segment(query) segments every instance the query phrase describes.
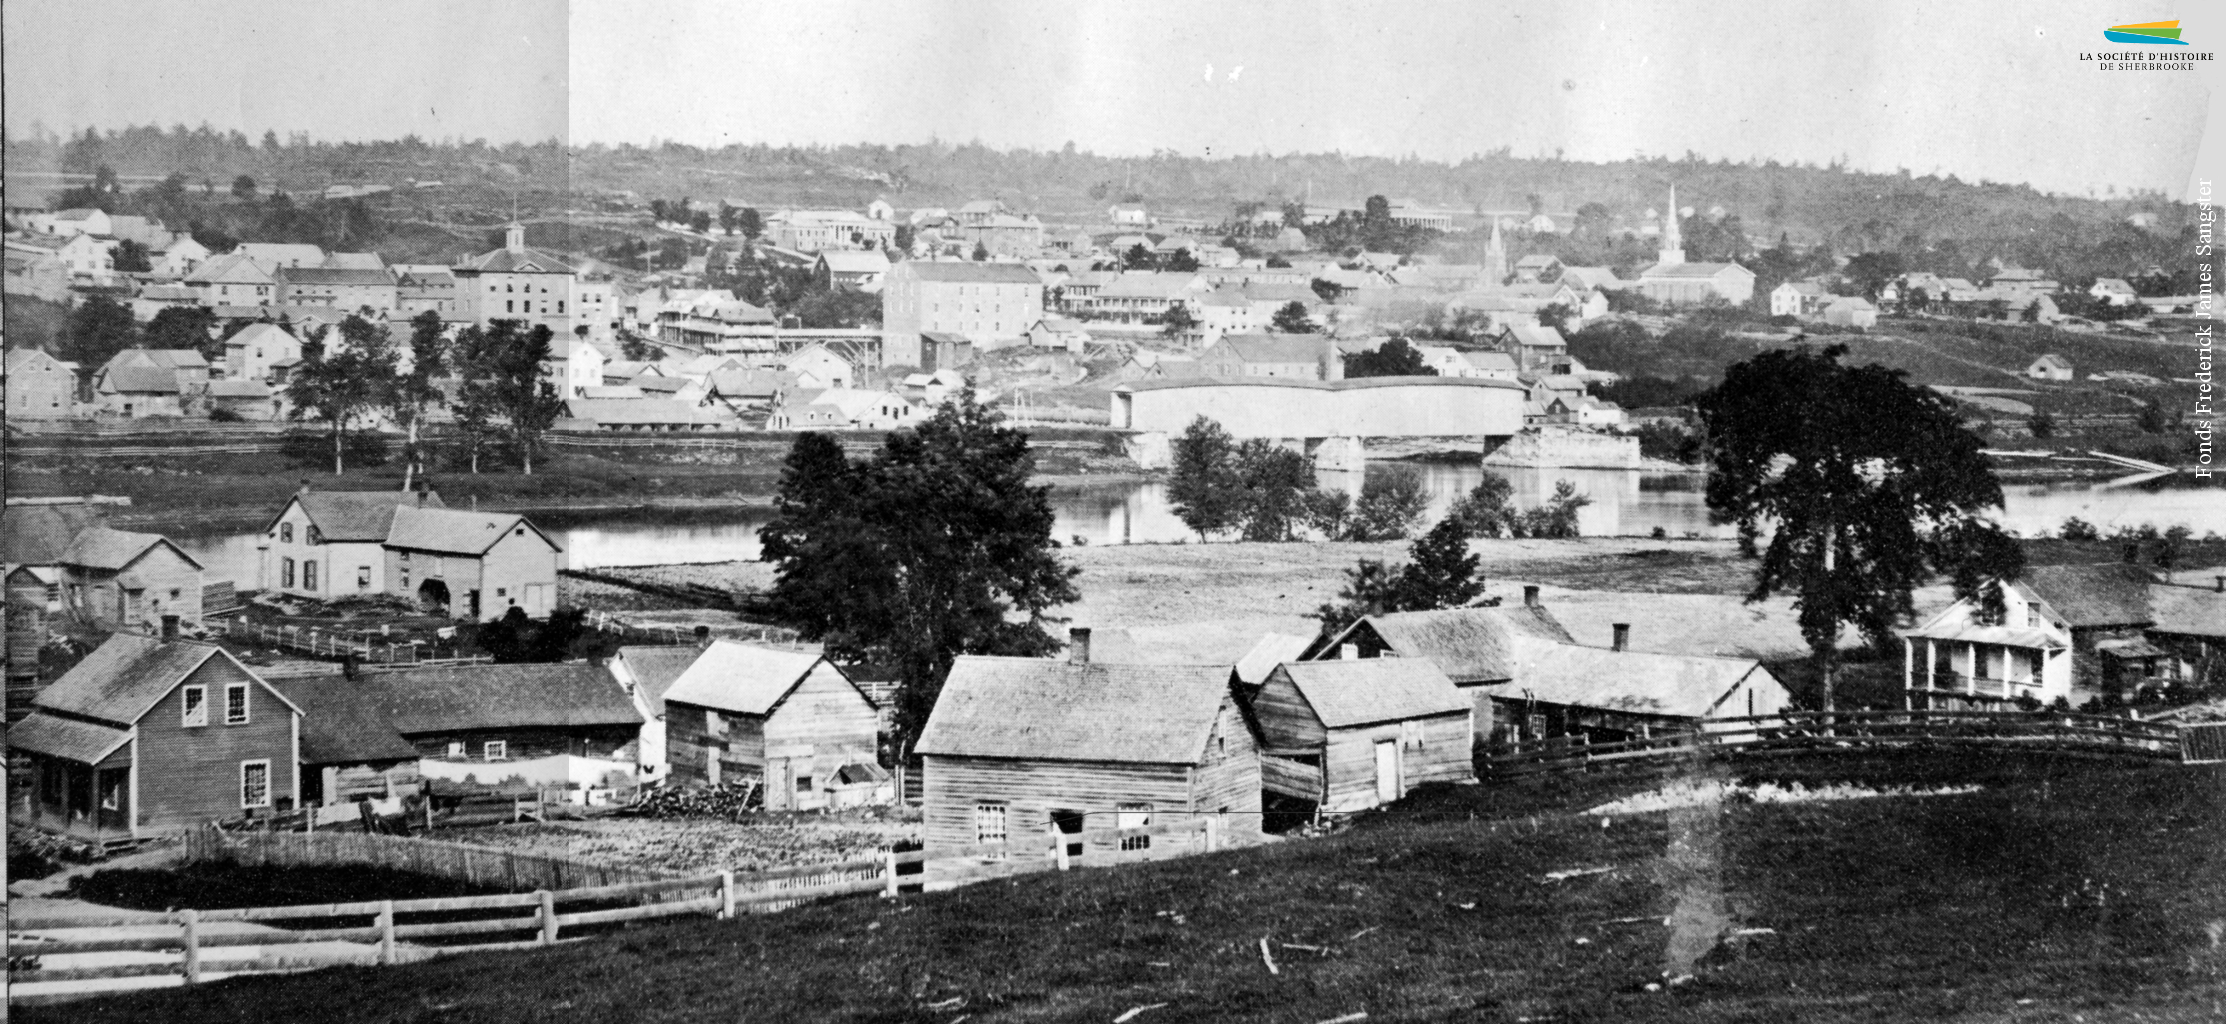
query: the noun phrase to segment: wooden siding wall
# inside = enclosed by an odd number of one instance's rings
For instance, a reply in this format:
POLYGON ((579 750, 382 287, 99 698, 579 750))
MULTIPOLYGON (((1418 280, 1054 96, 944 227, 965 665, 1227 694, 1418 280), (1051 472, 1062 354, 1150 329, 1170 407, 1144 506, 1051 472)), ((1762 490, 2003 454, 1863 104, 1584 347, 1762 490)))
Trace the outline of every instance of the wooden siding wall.
POLYGON ((762 740, 768 766, 767 779, 791 779, 780 798, 768 800, 768 806, 804 810, 828 806, 828 788, 836 771, 845 764, 878 762, 878 711, 834 665, 822 661, 774 709, 763 725, 762 740), (797 791, 792 780, 807 775, 814 782, 811 791, 797 791))
POLYGON ((1207 745, 1204 763, 1194 770, 1190 806, 1199 811, 1232 812, 1235 816, 1229 820, 1229 826, 1246 831, 1257 831, 1262 804, 1262 779, 1258 746, 1252 731, 1232 698, 1225 698, 1207 745))
POLYGON ((1315 713, 1284 670, 1278 667, 1252 699, 1253 712, 1260 725, 1265 747, 1272 750, 1295 748, 1317 749, 1326 739, 1326 732, 1315 713))
POLYGON ((296 794, 297 754, 293 711, 270 690, 221 654, 211 658, 154 706, 138 723, 138 823, 143 831, 169 831, 242 815, 240 762, 267 758, 271 764, 271 810, 296 794), (206 685, 210 725, 195 727, 182 726, 182 685, 206 685), (248 724, 224 725, 226 684, 250 683, 248 724))
POLYGON ((1053 810, 1087 812, 1086 828, 1113 828, 1113 814, 1121 803, 1149 803, 1156 812, 1191 812, 1191 766, 992 759, 930 755, 924 757, 923 833, 927 851, 975 844, 975 806, 982 803, 1005 804, 1008 842, 1028 842, 1033 849, 1042 847, 1053 810))
MULTIPOLYGON (((440 580, 449 590, 448 614, 450 618, 468 618, 471 591, 481 589, 481 565, 476 557, 437 554, 413 550, 408 552, 409 562, 401 562, 402 550, 385 548, 386 576, 390 592, 416 603, 419 589, 427 580, 440 580), (440 570, 434 572, 437 561, 440 570)), ((484 617, 488 606, 483 593, 480 611, 484 617)))
POLYGON ((1328 793, 1324 809, 1340 811, 1363 809, 1377 804, 1375 745, 1386 740, 1399 744, 1401 794, 1421 783, 1473 779, 1470 715, 1458 714, 1418 719, 1421 743, 1408 742, 1405 723, 1397 721, 1331 731, 1324 759, 1328 793))
POLYGON ((557 574, 562 559, 559 553, 536 531, 521 524, 495 543, 481 558, 482 620, 489 621, 501 618, 512 606, 525 607, 529 616, 545 618, 555 605, 557 574), (526 589, 529 584, 542 587, 547 599, 539 607, 528 607, 526 589))
POLYGON ((419 734, 407 737, 424 758, 455 763, 448 753, 449 742, 462 741, 466 746, 463 761, 480 762, 485 760, 484 744, 489 741, 506 742, 505 760, 518 761, 561 754, 618 760, 631 758, 638 738, 638 728, 625 726, 595 726, 572 728, 530 727, 457 731, 419 734))
MULTIPOLYGON (((749 769, 748 773, 763 779, 766 758, 765 723, 762 717, 720 711, 668 700, 666 705, 667 757, 674 785, 710 785, 708 762, 714 752, 723 764, 749 769), (723 734, 716 727, 723 725, 723 734)), ((726 768, 718 781, 731 785, 742 780, 726 768)))

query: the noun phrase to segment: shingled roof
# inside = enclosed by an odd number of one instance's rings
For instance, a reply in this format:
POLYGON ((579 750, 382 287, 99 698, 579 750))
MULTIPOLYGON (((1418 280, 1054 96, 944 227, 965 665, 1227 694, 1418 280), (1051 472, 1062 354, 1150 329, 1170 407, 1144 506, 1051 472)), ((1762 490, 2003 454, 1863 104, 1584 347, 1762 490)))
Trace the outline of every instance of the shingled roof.
POLYGON ((77 533, 59 559, 59 563, 114 571, 123 569, 155 545, 168 545, 197 569, 204 568, 198 561, 161 535, 121 531, 95 525, 77 533))
POLYGON ((34 710, 31 714, 8 728, 8 743, 13 750, 62 758, 85 764, 96 764, 130 741, 131 730, 89 722, 34 710))
POLYGON ((417 669, 367 675, 358 684, 378 691, 372 703, 402 735, 461 732, 473 730, 540 727, 555 728, 638 725, 644 720, 630 698, 604 667, 584 663, 558 664, 496 664, 417 669))
POLYGON ((483 554, 506 534, 517 528, 532 530, 558 551, 561 547, 523 516, 405 505, 397 509, 384 543, 391 547, 439 553, 477 556, 483 554))
POLYGON ((2142 625, 2153 621, 2148 592, 2157 579, 2140 566, 2123 563, 2091 565, 2062 565, 2027 568, 2021 581, 2060 614, 2073 629, 2142 625))
POLYGON ((809 674, 826 659, 817 651, 792 651, 721 639, 713 641, 664 692, 664 700, 748 715, 767 715, 809 674))
POLYGON ((1571 644, 1575 641, 1544 607, 1523 605, 1513 607, 1469 608, 1383 614, 1365 617, 1325 646, 1322 657, 1335 658, 1337 648, 1362 630, 1370 630, 1391 651, 1401 657, 1427 659, 1457 684, 1491 683, 1515 678, 1510 651, 1515 637, 1528 637, 1571 644))
POLYGON ((1724 702, 1752 673, 1769 674, 1756 660, 1612 650, 1561 643, 1523 636, 1514 638, 1508 654, 1514 681, 1492 689, 1494 696, 1633 713, 1698 719, 1724 702))
POLYGON ((1340 728, 1471 711, 1473 704, 1442 671, 1425 659, 1412 658, 1375 658, 1285 663, 1274 671, 1288 678, 1306 700, 1323 727, 1340 728))
MULTIPOLYGON (((294 505, 299 504, 312 525, 316 526, 323 540, 329 543, 382 543, 389 537, 396 511, 403 506, 419 506, 415 493, 404 491, 344 492, 309 491, 295 494, 266 527, 266 531, 294 505)), ((442 509, 446 507, 436 492, 427 492, 422 504, 426 508, 442 509)))
POLYGON ((1186 765, 1199 764, 1215 721, 1229 694, 1229 665, 1076 664, 1068 660, 965 656, 957 658, 915 749, 927 755, 1186 765))
POLYGON ((653 715, 664 714, 664 698, 674 683, 696 660, 703 650, 693 645, 672 646, 624 646, 618 649, 612 664, 622 664, 653 715))
POLYGON ((383 704, 384 690, 363 680, 331 675, 290 679, 274 685, 304 710, 300 733, 300 755, 304 764, 333 765, 412 760, 419 758, 419 751, 397 731, 383 704))
POLYGON ((165 642, 151 637, 120 633, 113 635, 36 697, 35 706, 128 726, 136 722, 168 692, 212 657, 232 658, 213 644, 182 640, 165 642))
POLYGON ((0 561, 12 565, 32 565, 45 566, 59 564, 74 538, 83 530, 101 525, 107 516, 103 507, 88 504, 20 505, 11 504, 0 510, 0 561))

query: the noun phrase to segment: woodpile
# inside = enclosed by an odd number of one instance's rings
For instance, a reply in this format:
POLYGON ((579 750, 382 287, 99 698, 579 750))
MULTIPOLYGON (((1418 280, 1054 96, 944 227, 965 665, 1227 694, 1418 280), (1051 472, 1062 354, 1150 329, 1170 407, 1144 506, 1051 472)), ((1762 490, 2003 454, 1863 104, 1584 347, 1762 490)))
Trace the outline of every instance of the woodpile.
POLYGON ((746 815, 763 807, 762 793, 758 781, 752 780, 743 784, 683 789, 668 787, 646 791, 637 800, 618 812, 620 816, 655 818, 659 819, 710 818, 739 821, 746 815))

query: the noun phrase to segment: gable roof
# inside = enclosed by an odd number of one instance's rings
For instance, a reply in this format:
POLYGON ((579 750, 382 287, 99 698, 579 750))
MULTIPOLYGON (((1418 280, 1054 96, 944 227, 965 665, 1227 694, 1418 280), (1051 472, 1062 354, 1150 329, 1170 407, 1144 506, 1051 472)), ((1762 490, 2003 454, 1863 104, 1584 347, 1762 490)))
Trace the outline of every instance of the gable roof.
POLYGON ((826 660, 818 651, 791 651, 721 639, 713 641, 672 683, 663 700, 751 715, 767 715, 810 673, 826 660))
POLYGON ((2226 639, 2226 595, 2216 590, 2174 585, 2159 584, 2149 588, 2150 604, 2154 620, 2152 628, 2155 632, 2226 639))
POLYGON ((472 665, 373 673, 358 679, 358 684, 376 692, 371 704, 403 735, 459 732, 482 729, 542 727, 560 728, 637 725, 643 722, 639 709, 605 668, 585 663, 472 665))
POLYGON ((1229 697, 1227 665, 1074 664, 1070 660, 964 656, 957 658, 914 750, 931 755, 1186 765, 1199 764, 1221 706, 1229 697))
POLYGON ((700 656, 702 649, 691 644, 675 646, 624 646, 618 649, 613 660, 614 665, 623 664, 638 693, 654 715, 663 716, 665 697, 673 684, 700 656))
POLYGON ((2072 628, 2146 624, 2154 621, 2148 598, 2155 578, 2140 566, 2122 563, 2094 565, 2062 565, 2027 568, 2021 581, 2059 613, 2072 628))
POLYGON ((305 764, 324 765, 416 760, 420 751, 397 731, 382 700, 384 689, 339 675, 294 678, 273 685, 304 710, 300 734, 300 758, 305 764))
POLYGON ((1719 705, 1752 673, 1768 674, 1756 660, 1615 650, 1554 642, 1526 636, 1515 638, 1509 655, 1515 674, 1512 682, 1492 689, 1493 696, 1508 699, 1531 699, 1556 704, 1698 719, 1719 705))
POLYGON ((899 263, 893 272, 901 271, 909 273, 920 280, 944 283, 1008 283, 1041 285, 1040 277, 1023 265, 1008 263, 906 260, 899 263))
POLYGON ((7 740, 11 749, 62 758, 86 764, 97 763, 128 743, 132 735, 129 729, 68 718, 34 709, 32 713, 7 728, 7 740))
POLYGON ((396 282, 382 270, 350 267, 304 266, 280 268, 277 275, 286 283, 296 285, 360 286, 393 286, 396 282))
POLYGON ((453 273, 542 273, 572 275, 574 269, 563 259, 543 251, 529 248, 513 251, 507 248, 498 248, 466 260, 453 268, 453 273))
POLYGON ((1511 323, 1505 329, 1506 336, 1516 345, 1528 347, 1557 348, 1567 348, 1567 342, 1559 330, 1550 326, 1519 323, 1511 323))
POLYGON ((257 322, 248 325, 225 341, 226 348, 267 342, 275 344, 292 346, 298 352, 300 340, 284 328, 268 322, 257 322))
POLYGON ((196 569, 205 568, 195 559, 162 535, 114 530, 103 526, 93 526, 77 532, 61 556, 58 563, 108 570, 121 570, 156 545, 167 545, 196 569))
MULTIPOLYGON (((310 491, 294 495, 270 522, 273 526, 292 505, 298 504, 326 542, 384 542, 390 535, 397 510, 405 506, 418 506, 415 493, 403 491, 350 492, 332 491, 310 491)), ((437 493, 428 491, 422 507, 439 509, 446 507, 437 493)))
POLYGON ((1544 607, 1520 605, 1512 607, 1450 609, 1365 616, 1326 646, 1321 657, 1328 658, 1357 630, 1368 628, 1400 657, 1427 659, 1457 684, 1503 681, 1516 678, 1510 651, 1515 638, 1528 637, 1572 644, 1573 638, 1544 607))
POLYGON ((481 555, 514 529, 524 528, 537 534, 554 549, 561 551, 562 547, 523 516, 427 507, 401 506, 396 511, 385 542, 387 546, 447 554, 481 555))
MULTIPOLYGON (((215 644, 187 640, 165 641, 140 635, 115 633, 36 697, 36 706, 129 726, 140 719, 173 688, 214 656, 238 662, 215 644)), ((278 694, 288 707, 299 713, 299 707, 278 694)), ((242 671, 259 682, 253 672, 240 665, 242 671)))
POLYGON ((1755 275, 1744 267, 1735 263, 1686 263, 1669 266, 1656 265, 1641 272, 1641 279, 1711 279, 1730 271, 1736 271, 1751 279, 1755 275))
POLYGON ((1248 684, 1257 685, 1265 681, 1278 665, 1301 659, 1317 638, 1309 636, 1271 632, 1266 634, 1236 663, 1235 671, 1238 678, 1248 684))
POLYGON ((1266 333, 1224 335, 1201 359, 1221 354, 1247 364, 1318 363, 1324 358, 1328 339, 1323 335, 1266 333))
POLYGON ((1284 663, 1274 671, 1289 678, 1326 728, 1342 728, 1404 719, 1470 712, 1473 704, 1442 671, 1425 659, 1397 657, 1284 663))
POLYGON ((8 505, 0 510, 0 563, 46 566, 59 564, 72 542, 80 532, 106 522, 106 512, 103 507, 85 503, 44 505, 8 505))

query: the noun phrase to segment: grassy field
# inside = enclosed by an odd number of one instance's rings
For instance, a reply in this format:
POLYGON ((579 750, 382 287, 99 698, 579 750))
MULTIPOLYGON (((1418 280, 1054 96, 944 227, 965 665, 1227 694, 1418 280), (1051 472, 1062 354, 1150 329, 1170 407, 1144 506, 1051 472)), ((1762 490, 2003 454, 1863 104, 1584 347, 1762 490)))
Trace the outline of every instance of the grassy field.
POLYGON ((834 814, 757 814, 745 823, 706 819, 666 820, 607 818, 573 822, 529 823, 468 828, 435 837, 457 842, 687 874, 732 870, 743 872, 810 863, 822 863, 872 855, 892 841, 919 839, 917 813, 887 808, 851 809, 834 814))
POLYGON ((1339 835, 1131 868, 1021 879, 894 901, 850 898, 729 924, 687 920, 550 950, 467 956, 398 968, 349 968, 19 1010, 21 1021, 690 1021, 717 1018, 928 1024, 1109 1020, 1144 1005, 1133 1021, 1322 1021, 1365 1011, 1368 1021, 1956 1021, 2217 1020, 2226 993, 2226 829, 2225 772, 2174 766, 2124 770, 2082 761, 1910 757, 1782 762, 1737 773, 1757 782, 1981 783, 1968 795, 1796 804, 1733 804, 1602 820, 1574 812, 1657 784, 1653 775, 1599 776, 1430 791, 1339 835))

